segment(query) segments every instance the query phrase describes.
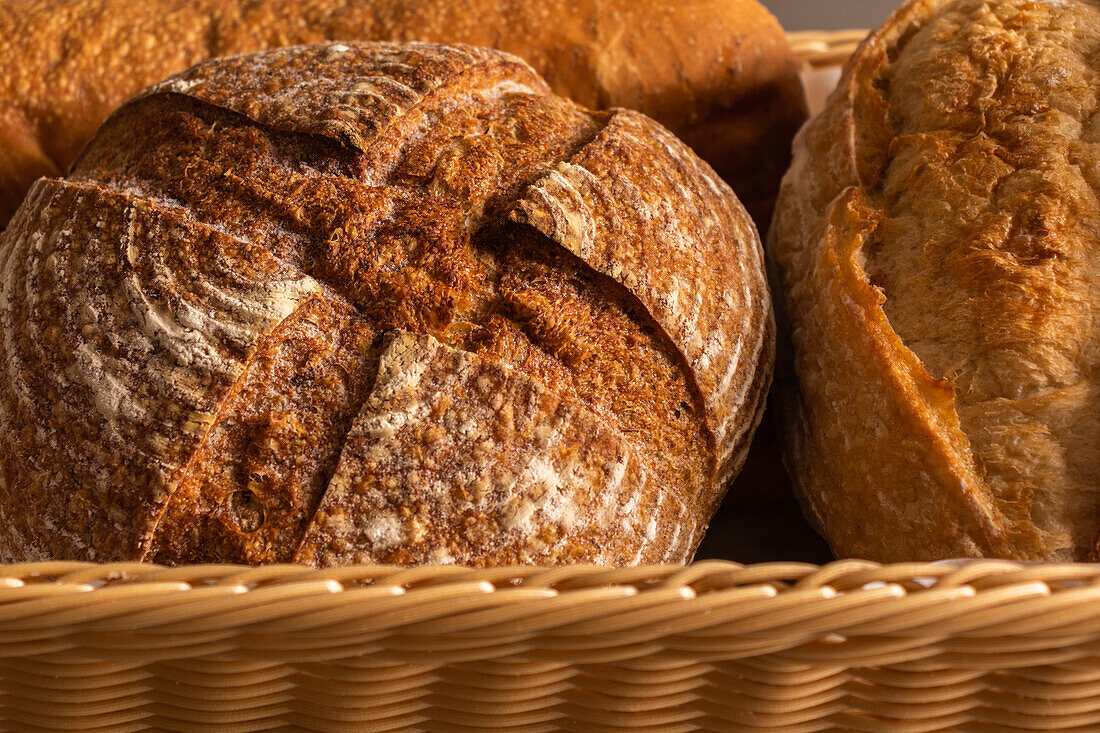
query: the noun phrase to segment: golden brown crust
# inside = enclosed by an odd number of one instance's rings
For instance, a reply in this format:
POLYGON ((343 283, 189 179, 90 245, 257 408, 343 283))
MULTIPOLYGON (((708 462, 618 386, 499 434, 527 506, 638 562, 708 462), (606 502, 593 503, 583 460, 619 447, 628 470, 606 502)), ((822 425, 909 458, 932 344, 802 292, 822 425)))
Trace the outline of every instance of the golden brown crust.
MULTIPOLYGON (((749 249, 725 271, 714 270, 712 263, 723 258, 723 233, 735 232, 736 239, 749 242, 756 233, 736 199, 720 196, 676 202, 662 199, 660 193, 681 184, 694 191, 720 192, 720 180, 677 139, 641 114, 619 111, 587 147, 528 188, 511 216, 518 222, 527 223, 630 291, 664 330, 686 360, 703 399, 708 429, 716 448, 719 485, 722 489, 743 463, 759 416, 750 424, 740 419, 745 405, 762 405, 770 383, 770 374, 743 370, 741 359, 753 364, 774 350, 771 310, 752 311, 747 305, 767 299, 766 286, 748 275, 763 268, 762 253, 749 249), (760 319, 746 330, 756 338, 742 342, 744 324, 738 322, 747 312, 760 319), (733 281, 744 284, 743 290, 725 286, 733 281), (707 297, 721 292, 720 300, 707 297)), ((720 496, 712 494, 703 499, 715 509, 720 496)))
POLYGON ((600 561, 616 564, 683 560, 690 556, 755 426, 771 366, 774 331, 756 230, 728 187, 684 145, 646 117, 621 110, 595 114, 555 95, 521 60, 487 49, 426 45, 326 43, 201 64, 128 102, 104 125, 65 181, 43 180, 3 236, 2 346, 7 380, 0 392, 6 469, 0 500, 10 531, 0 547, 4 557, 82 557, 259 563, 293 559, 325 564, 367 559, 414 563, 447 559, 465 563, 600 561), (546 184, 563 170, 584 171, 591 185, 573 191, 571 220, 587 232, 582 243, 550 225, 565 212, 546 184), (460 499, 481 477, 495 488, 460 499), (400 540, 380 546, 377 533, 400 540))
POLYGON ((284 265, 263 248, 227 236, 177 211, 129 194, 45 178, 37 183, 3 241, 2 325, 5 376, 0 395, 0 412, 4 421, 4 488, 0 501, 7 526, 19 540, 2 550, 6 558, 85 557, 97 560, 121 556, 120 547, 135 556, 169 496, 179 472, 212 423, 220 401, 234 389, 256 344, 322 285, 284 265))
POLYGON ((183 472, 178 485, 156 523, 156 530, 143 554, 159 563, 216 562, 229 557, 250 564, 292 561, 295 547, 287 546, 286 538, 301 535, 325 493, 351 422, 373 376, 374 364, 362 357, 369 352, 376 332, 345 303, 320 293, 288 316, 267 338, 268 347, 252 358, 241 377, 241 386, 224 406, 183 472))
POLYGON ((1100 38, 1100 10, 1095 3, 961 0, 917 0, 906 4, 856 52, 826 110, 799 135, 770 240, 795 349, 797 401, 788 412, 792 468, 808 508, 837 553, 881 560, 913 560, 960 556, 995 556, 1045 560, 1083 559, 1092 547, 1100 512, 1096 366, 1098 333, 1093 305, 1100 295, 1094 262, 1100 216, 1094 127, 1098 84, 1094 50, 1100 38))
POLYGON ((759 222, 767 223, 781 176, 789 159, 790 141, 806 114, 797 65, 778 23, 756 0, 652 0, 480 0, 458 3, 447 0, 259 0, 150 0, 138 4, 122 0, 8 0, 0 4, 0 52, 7 61, 0 82, 0 221, 4 225, 35 178, 65 170, 107 115, 121 102, 147 86, 205 59, 326 40, 381 40, 462 43, 493 47, 521 56, 546 77, 555 91, 594 109, 616 106, 638 109, 677 132, 728 180, 759 222))
POLYGON ((384 346, 375 385, 346 440, 341 460, 321 505, 298 549, 297 561, 323 565, 348 563, 497 565, 517 561, 527 564, 685 562, 701 537, 699 516, 663 486, 650 484, 650 474, 618 431, 603 425, 599 416, 499 362, 444 346, 430 337, 393 331, 384 346))

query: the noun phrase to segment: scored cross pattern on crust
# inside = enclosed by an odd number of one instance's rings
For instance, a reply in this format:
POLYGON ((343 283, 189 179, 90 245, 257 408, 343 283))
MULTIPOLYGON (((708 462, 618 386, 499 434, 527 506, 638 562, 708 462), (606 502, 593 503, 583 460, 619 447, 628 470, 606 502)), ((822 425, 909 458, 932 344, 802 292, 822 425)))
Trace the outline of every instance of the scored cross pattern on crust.
POLYGON ((11 531, 0 543, 5 557, 141 558, 167 562, 385 561, 487 563, 588 561, 615 564, 685 560, 693 551, 727 481, 743 460, 769 381, 774 334, 756 230, 730 190, 689 149, 646 117, 628 111, 591 112, 551 94, 537 74, 516 58, 483 49, 426 45, 326 43, 207 62, 146 91, 114 113, 65 179, 40 181, 4 236, 1 321, 6 379, 0 395, 7 454, 0 505, 11 531), (412 391, 395 403, 395 384, 412 391))

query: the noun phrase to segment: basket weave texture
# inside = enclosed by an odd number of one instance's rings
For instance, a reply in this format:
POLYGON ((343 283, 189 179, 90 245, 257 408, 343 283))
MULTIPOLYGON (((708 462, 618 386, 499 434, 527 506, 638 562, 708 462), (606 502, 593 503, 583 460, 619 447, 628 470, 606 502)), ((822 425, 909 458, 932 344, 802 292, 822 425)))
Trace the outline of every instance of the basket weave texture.
POLYGON ((608 570, 593 567, 492 569, 354 567, 321 571, 291 566, 262 567, 113 565, 46 563, 6 566, 0 579, 0 724, 10 730, 433 730, 785 730, 789 731, 1090 730, 1100 729, 1100 566, 1026 566, 1010 563, 880 565, 846 560, 831 565, 702 563, 691 566, 608 570))

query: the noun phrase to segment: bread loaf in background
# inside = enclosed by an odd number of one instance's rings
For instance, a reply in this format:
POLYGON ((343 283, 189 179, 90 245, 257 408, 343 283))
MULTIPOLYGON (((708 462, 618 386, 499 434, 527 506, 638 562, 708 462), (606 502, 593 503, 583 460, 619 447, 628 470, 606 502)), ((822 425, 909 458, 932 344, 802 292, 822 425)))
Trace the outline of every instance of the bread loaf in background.
POLYGON ((1100 139, 1098 121, 1100 4, 1078 1, 919 0, 907 3, 858 49, 828 107, 798 135, 792 167, 784 181, 769 245, 793 342, 798 386, 787 411, 791 470, 810 514, 839 555, 898 561, 977 556, 1046 560, 1084 560, 1095 545, 1100 519, 1100 392, 1098 384, 1100 275, 1100 139))
POLYGON ((774 330, 760 244, 752 221, 726 184, 670 132, 636 111, 591 111, 554 94, 519 58, 476 47, 328 42, 206 62, 147 90, 112 114, 65 179, 39 179, 0 239, 0 502, 2 559, 139 559, 163 562, 449 563, 680 562, 691 556, 730 479, 743 461, 770 382, 774 330))
POLYGON ((325 40, 432 41, 493 47, 521 56, 546 78, 555 91, 591 108, 624 107, 643 111, 677 133, 730 183, 762 228, 766 228, 780 179, 789 161, 790 140, 806 115, 798 68, 778 22, 754 0, 301 0, 1 0, 0 5, 0 53, 5 61, 0 77, 0 228, 5 224, 36 177, 63 174, 100 124, 120 103, 147 86, 205 59, 325 40))

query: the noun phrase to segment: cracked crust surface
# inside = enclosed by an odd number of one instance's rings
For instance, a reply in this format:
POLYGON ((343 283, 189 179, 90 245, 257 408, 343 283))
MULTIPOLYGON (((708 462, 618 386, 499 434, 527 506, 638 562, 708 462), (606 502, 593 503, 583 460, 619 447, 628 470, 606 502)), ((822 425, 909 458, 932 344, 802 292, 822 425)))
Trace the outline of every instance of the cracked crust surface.
POLYGON ((343 562, 401 564, 472 562, 480 564, 526 564, 686 562, 701 538, 703 522, 673 493, 655 482, 622 433, 601 424, 598 416, 500 362, 443 345, 431 337, 393 331, 383 349, 374 388, 355 421, 326 494, 297 551, 297 561, 325 565, 343 562))
POLYGON ((6 381, 0 392, 5 457, 0 502, 6 528, 0 547, 5 558, 151 559, 163 562, 458 562, 463 564, 685 561, 692 553, 757 423, 770 372, 774 334, 756 230, 729 188, 690 150, 645 116, 620 110, 592 112, 553 95, 526 63, 496 51, 436 45, 323 43, 203 63, 140 94, 114 114, 63 180, 43 179, 3 236, 0 322, 6 381), (565 169, 585 177, 564 199, 548 182, 565 169), (562 234, 565 222, 585 233, 583 241, 562 234))
POLYGON ((907 3, 856 52, 827 108, 797 139, 794 164, 784 183, 770 247, 776 258, 795 349, 799 390, 789 415, 791 462, 807 506, 837 553, 886 561, 988 556, 1057 561, 1085 559, 1094 545, 1100 518, 1100 480, 1097 301, 1100 296, 1100 136, 1100 6, 1092 2, 921 0, 907 3))

